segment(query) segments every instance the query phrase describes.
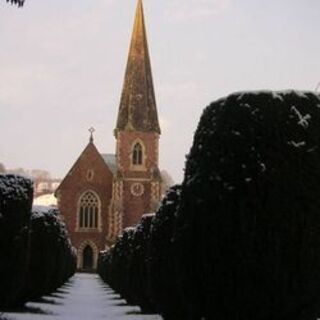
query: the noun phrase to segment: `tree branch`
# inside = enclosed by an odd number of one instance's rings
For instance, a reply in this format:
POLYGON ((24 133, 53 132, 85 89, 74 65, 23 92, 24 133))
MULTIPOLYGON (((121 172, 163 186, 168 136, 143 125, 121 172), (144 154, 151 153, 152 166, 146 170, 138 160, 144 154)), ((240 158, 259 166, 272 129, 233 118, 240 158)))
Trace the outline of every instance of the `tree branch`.
POLYGON ((26 0, 6 0, 6 2, 10 2, 12 4, 18 5, 18 7, 20 7, 24 5, 24 1, 26 0))

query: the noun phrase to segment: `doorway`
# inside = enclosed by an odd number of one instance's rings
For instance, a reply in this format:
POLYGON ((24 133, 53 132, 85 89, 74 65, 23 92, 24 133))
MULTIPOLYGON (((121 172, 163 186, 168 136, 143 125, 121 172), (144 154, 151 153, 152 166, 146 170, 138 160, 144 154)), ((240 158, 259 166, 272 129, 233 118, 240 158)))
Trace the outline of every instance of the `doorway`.
POLYGON ((83 251, 83 270, 85 270, 89 271, 93 269, 94 265, 94 262, 93 255, 94 257, 93 250, 90 245, 87 245, 83 251))

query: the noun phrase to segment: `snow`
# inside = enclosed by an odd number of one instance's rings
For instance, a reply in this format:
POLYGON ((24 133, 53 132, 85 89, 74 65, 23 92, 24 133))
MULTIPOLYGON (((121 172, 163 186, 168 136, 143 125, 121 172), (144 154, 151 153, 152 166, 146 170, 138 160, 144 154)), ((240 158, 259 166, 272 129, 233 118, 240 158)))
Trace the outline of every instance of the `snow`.
POLYGON ((133 226, 132 227, 128 227, 124 229, 124 232, 127 233, 133 232, 137 229, 133 226))
POLYGON ((273 91, 271 92, 274 99, 279 99, 277 100, 283 101, 284 100, 282 95, 280 95, 280 93, 276 91, 273 91))
MULTIPOLYGON (((304 94, 306 93, 298 90, 294 90, 294 92, 298 97, 303 98, 307 98, 306 94, 304 94)), ((290 90, 288 93, 290 94, 290 90)))
POLYGON ((25 313, 19 313, 15 312, 2 314, 9 320, 75 320, 161 320, 162 317, 155 315, 141 315, 139 307, 129 306, 102 281, 97 274, 76 274, 68 283, 53 295, 44 297, 42 302, 33 302, 26 305, 25 313))
POLYGON ((231 133, 237 136, 241 136, 241 133, 238 131, 234 130, 230 131, 233 132, 231 133))
POLYGON ((154 218, 155 217, 155 213, 147 213, 143 215, 142 218, 154 218))
POLYGON ((40 196, 34 199, 33 205, 36 206, 46 206, 57 207, 57 200, 54 195, 53 192, 52 194, 48 194, 40 196))
POLYGON ((299 142, 291 141, 290 140, 289 145, 291 145, 296 148, 300 148, 305 146, 306 144, 306 142, 304 141, 299 142))
POLYGON ((40 215, 44 213, 44 212, 48 212, 53 209, 52 207, 44 206, 37 205, 33 205, 32 210, 34 215, 35 214, 40 214, 40 215))
POLYGON ((308 128, 309 125, 308 120, 312 119, 310 118, 312 117, 308 114, 307 114, 303 116, 302 115, 299 111, 294 105, 291 109, 298 117, 299 120, 298 123, 300 125, 304 128, 308 128))
MULTIPOLYGON (((258 96, 262 94, 268 95, 272 95, 273 99, 278 99, 283 101, 285 97, 293 94, 296 95, 301 98, 308 98, 305 92, 304 91, 294 90, 284 90, 280 91, 266 90, 254 90, 252 91, 243 91, 235 92, 234 94, 238 96, 236 101, 240 101, 244 99, 243 98, 249 94, 252 96, 258 96)), ((224 100, 222 99, 221 99, 217 101, 219 102, 220 100, 224 100)))

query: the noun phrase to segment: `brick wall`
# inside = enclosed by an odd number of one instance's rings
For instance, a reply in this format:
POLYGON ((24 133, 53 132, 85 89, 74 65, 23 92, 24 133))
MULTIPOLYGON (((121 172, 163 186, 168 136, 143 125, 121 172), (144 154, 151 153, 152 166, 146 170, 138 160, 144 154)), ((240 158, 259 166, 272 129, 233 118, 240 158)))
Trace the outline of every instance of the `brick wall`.
POLYGON ((112 192, 112 185, 113 177, 111 173, 93 144, 89 144, 61 184, 57 194, 59 200, 58 205, 63 218, 66 223, 73 245, 78 249, 82 243, 89 240, 95 244, 98 250, 104 250, 105 248, 108 223, 108 208, 110 203, 112 192), (100 230, 81 232, 78 231, 78 202, 80 198, 85 192, 90 190, 94 191, 99 196, 101 203, 101 211, 100 230))
POLYGON ((151 185, 155 180, 158 184, 160 181, 157 175, 159 171, 158 166, 158 159, 159 137, 158 133, 151 133, 131 131, 119 131, 117 134, 117 152, 118 166, 122 174, 123 184, 123 203, 124 211, 123 224, 124 228, 136 224, 140 219, 143 214, 148 213, 154 210, 151 191, 151 185), (140 142, 143 146, 144 152, 144 162, 142 166, 132 166, 132 150, 136 142, 140 142), (143 193, 138 195, 133 193, 132 190, 137 183, 143 188, 143 193))

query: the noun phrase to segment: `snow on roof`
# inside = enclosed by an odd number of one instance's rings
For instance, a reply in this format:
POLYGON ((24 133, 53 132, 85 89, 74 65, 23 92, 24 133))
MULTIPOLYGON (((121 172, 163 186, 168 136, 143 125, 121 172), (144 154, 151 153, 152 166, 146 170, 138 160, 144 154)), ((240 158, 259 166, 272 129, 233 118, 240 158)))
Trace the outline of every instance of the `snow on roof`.
POLYGON ((101 154, 101 155, 108 167, 114 175, 117 171, 116 156, 114 154, 101 154))
POLYGON ((52 194, 48 194, 40 196, 34 199, 33 206, 48 207, 57 207, 57 200, 54 195, 54 193, 50 193, 52 194))

